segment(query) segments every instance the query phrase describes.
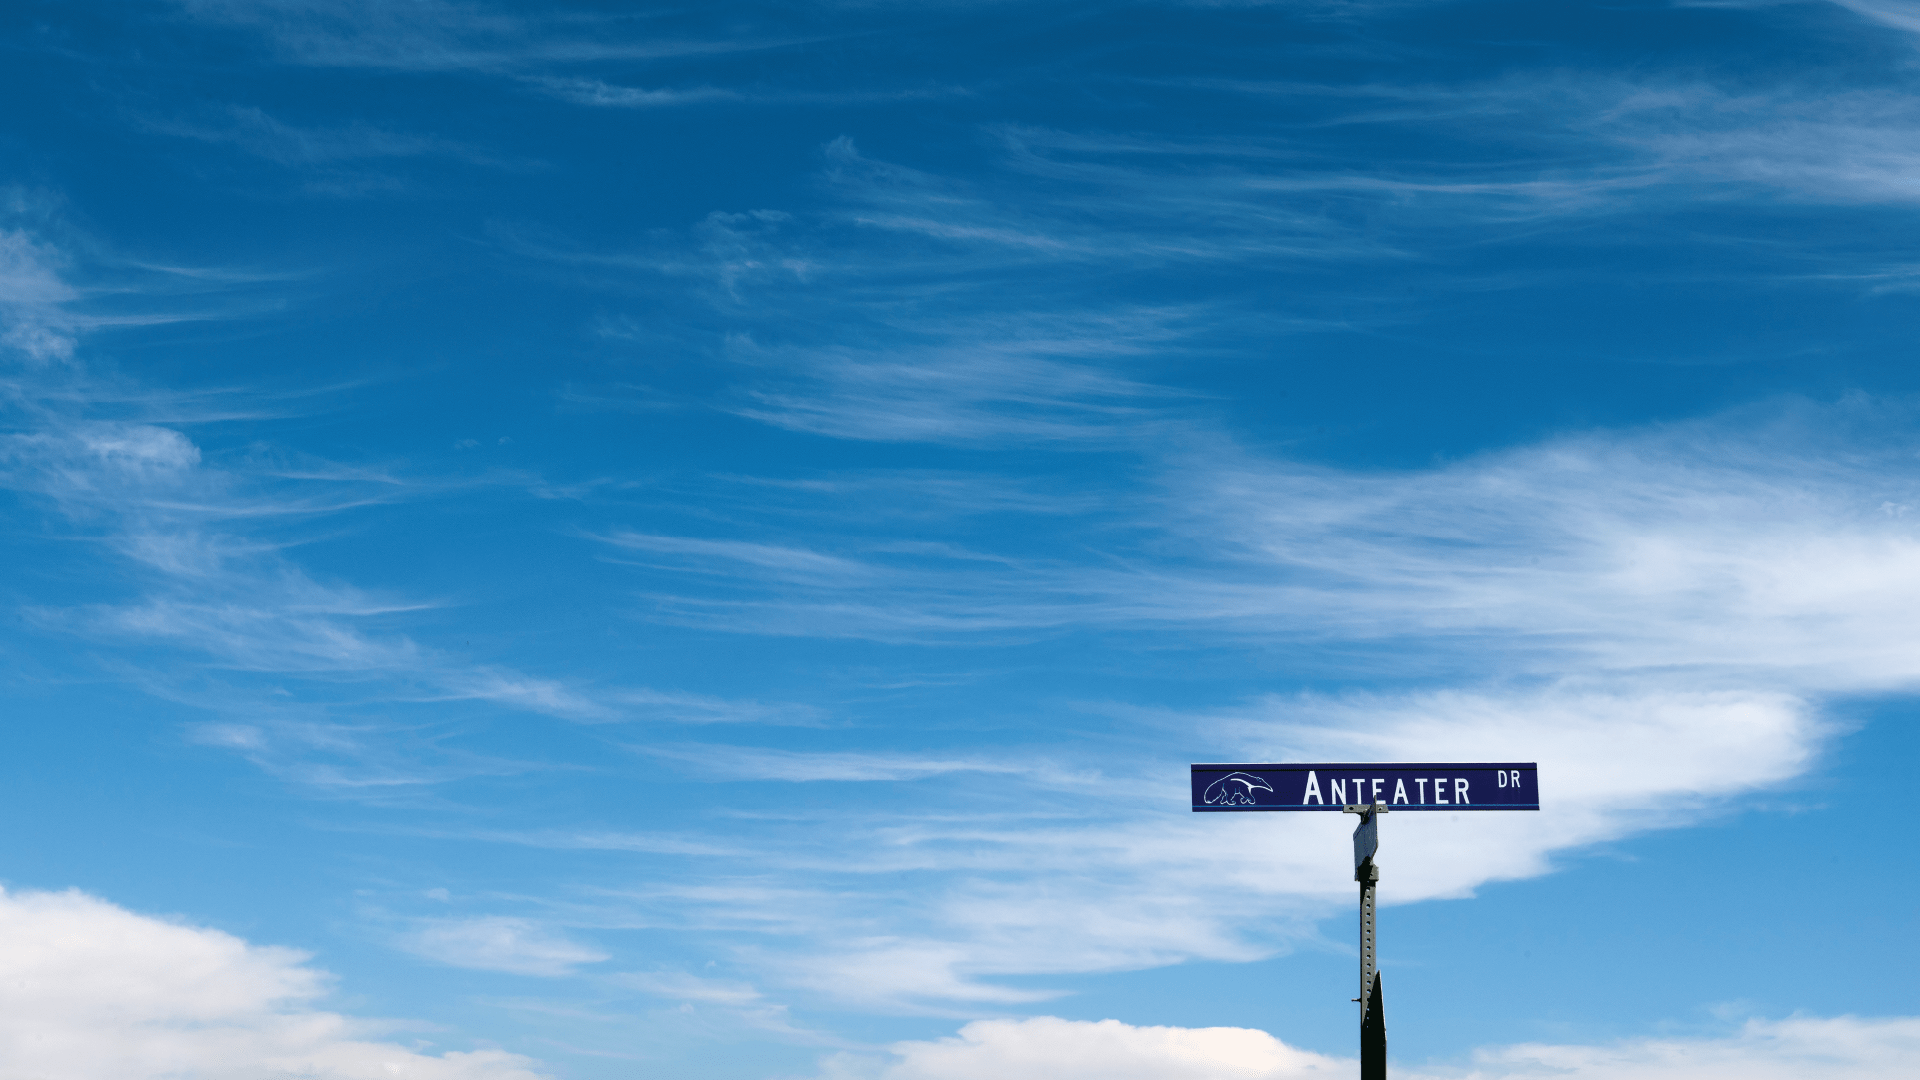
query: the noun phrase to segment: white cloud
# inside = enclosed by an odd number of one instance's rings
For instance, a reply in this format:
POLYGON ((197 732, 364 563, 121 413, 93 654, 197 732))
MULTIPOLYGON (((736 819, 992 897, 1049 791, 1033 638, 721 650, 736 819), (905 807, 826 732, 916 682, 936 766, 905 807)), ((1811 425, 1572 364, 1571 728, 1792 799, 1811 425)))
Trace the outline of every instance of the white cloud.
POLYGON ((652 89, 612 84, 597 79, 548 77, 528 78, 528 83, 554 96, 577 104, 599 107, 634 108, 656 108, 706 102, 736 100, 743 96, 737 91, 713 87, 700 87, 681 89, 652 89))
POLYGON ((1635 431, 1592 433, 1489 454, 1437 469, 1356 473, 1248 460, 1243 467, 1213 461, 1171 471, 1169 480, 1190 490, 1210 482, 1212 490, 1184 500, 1196 538, 1210 542, 1248 588, 1229 605, 1212 590, 1196 594, 1195 614, 1299 639, 1409 645, 1491 672, 1544 674, 1571 671, 1637 675, 1684 672, 1698 686, 1848 691, 1898 688, 1920 680, 1920 541, 1920 471, 1903 408, 1849 402, 1834 406, 1793 405, 1635 431))
POLYGON ((244 453, 208 454, 187 433, 192 422, 262 414, 243 392, 226 392, 243 406, 92 375, 81 363, 47 368, 49 358, 70 358, 76 335, 101 320, 71 316, 66 309, 82 294, 62 279, 63 251, 24 232, 0 230, 0 346, 30 365, 5 385, 4 409, 14 429, 0 434, 0 487, 27 495, 119 560, 93 559, 89 574, 122 593, 106 602, 74 607, 28 606, 25 613, 43 627, 100 641, 170 646, 195 659, 130 673, 149 692, 230 714, 198 731, 202 741, 239 750, 282 776, 337 789, 373 792, 522 767, 449 752, 421 739, 400 756, 375 747, 400 726, 383 717, 354 722, 328 718, 328 710, 350 683, 358 703, 480 703, 586 723, 667 716, 743 722, 809 722, 809 710, 632 687, 608 691, 483 663, 416 641, 392 626, 397 617, 436 603, 370 593, 346 582, 317 580, 284 553, 303 540, 302 526, 339 514, 431 496, 446 485, 370 467, 348 467, 256 446, 244 453), (291 678, 303 693, 206 684, 210 672, 291 678), (89 412, 106 407, 137 418, 97 419, 89 412))
POLYGON ((1920 34, 1920 5, 1908 0, 1830 0, 1838 5, 1871 20, 1893 28, 1920 34))
MULTIPOLYGON (((1262 1031, 1237 1028, 1137 1027, 1113 1020, 1087 1022, 1041 1017, 1023 1020, 988 1020, 967 1024, 953 1038, 895 1043, 884 1059, 843 1053, 824 1060, 819 1080, 1299 1080, 1352 1075, 1357 1066, 1351 1059, 1331 1058, 1290 1047, 1262 1031)), ((1420 1080, 1820 1080, 1837 1076, 1870 1080, 1907 1078, 1920 1051, 1920 1018, 1792 1018, 1775 1021, 1753 1019, 1728 1036, 1629 1040, 1603 1046, 1527 1044, 1476 1051, 1471 1067, 1412 1070, 1396 1066, 1393 1074, 1420 1080)))
POLYGON ((291 61, 318 66, 361 67, 414 71, 473 70, 500 74, 589 61, 648 59, 734 52, 768 47, 781 42, 735 35, 704 39, 668 36, 652 28, 646 15, 601 15, 559 10, 524 16, 505 13, 486 5, 423 0, 398 5, 364 0, 180 0, 180 5, 191 18, 255 29, 291 61))
POLYGON ((61 279, 55 267, 60 254, 22 231, 0 230, 0 343, 16 349, 37 362, 71 357, 76 321, 64 308, 78 297, 78 292, 61 279))
POLYGON ((402 133, 362 124, 338 128, 304 128, 289 124, 256 107, 229 106, 223 110, 210 110, 200 119, 146 120, 145 127, 154 133, 213 143, 226 143, 286 166, 317 166, 353 160, 451 154, 475 160, 474 153, 443 138, 402 133))
POLYGON ((796 1025, 790 1019, 786 1005, 770 1000, 756 987, 743 981, 700 977, 680 971, 658 970, 621 973, 608 977, 608 983, 679 1003, 674 1011, 679 1018, 688 1019, 698 1015, 709 1020, 718 1018, 763 1031, 777 1034, 789 1040, 818 1045, 848 1045, 842 1041, 796 1025))
POLYGON ((1872 89, 1844 91, 1788 86, 1757 93, 1703 84, 1671 84, 1642 87, 1619 86, 1616 101, 1597 110, 1589 130, 1651 154, 1643 168, 1663 182, 1659 197, 1698 196, 1730 182, 1810 201, 1913 203, 1918 197, 1909 178, 1920 158, 1913 145, 1920 130, 1920 111, 1909 96, 1872 89))
MULTIPOLYGON (((1108 443, 1139 435, 1139 429, 1164 416, 1168 402, 1179 393, 1128 379, 1086 362, 1086 353, 1105 347, 1114 356, 1130 350, 1121 317, 1081 326, 1087 336, 1070 345, 1075 357, 1067 358, 1069 341, 1007 335, 968 339, 965 330, 929 348, 866 353, 843 349, 807 350, 780 357, 793 374, 751 392, 751 401, 734 409, 740 415, 782 427, 849 439, 989 445, 1009 442, 1108 443)), ((1065 325, 1052 328, 1061 340, 1071 336, 1065 325)))
POLYGON ((1262 1031, 1240 1028, 1137 1027, 1113 1020, 1086 1022, 1041 1017, 1024 1020, 984 1020, 965 1025, 954 1038, 893 1044, 890 1059, 878 1062, 841 1054, 827 1060, 821 1080, 852 1080, 855 1076, 877 1080, 1310 1080, 1350 1076, 1356 1067, 1352 1061, 1327 1057, 1291 1047, 1262 1031))
MULTIPOLYGON (((876 823, 809 820, 790 830, 763 824, 753 865, 810 888, 718 890, 650 901, 654 910, 684 902, 693 925, 791 928, 793 947, 754 960, 774 978, 884 1009, 1033 1000, 1046 988, 1000 986, 999 977, 1146 967, 1196 957, 1229 962, 1271 955, 1309 933, 1313 920, 1346 902, 1342 823, 1167 815, 1184 801, 1182 764, 1191 760, 1538 760, 1547 809, 1535 815, 1396 815, 1387 822, 1384 899, 1391 904, 1466 895, 1486 883, 1544 874, 1563 853, 1724 812, 1807 771, 1837 729, 1823 711, 1828 695, 1909 687, 1920 681, 1920 521, 1898 508, 1919 503, 1920 473, 1899 412, 1855 403, 1563 439, 1421 471, 1350 473, 1217 452, 1169 462, 1152 570, 942 563, 834 587, 815 580, 790 600, 844 613, 853 603, 939 615, 971 628, 1038 627, 1036 597, 1065 625, 1181 629, 1189 637, 1279 646, 1338 677, 1390 671, 1421 689, 1256 697, 1237 706, 1161 712, 1084 704, 1165 749, 1153 754, 1110 743, 1093 770, 1082 747, 1042 742, 999 753, 677 749, 715 779, 901 784, 898 806, 876 823)), ((792 579, 760 577, 774 598, 792 579)))
POLYGON ((570 940, 561 934, 526 919, 490 916, 427 921, 401 938, 402 947, 421 956, 456 967, 550 977, 572 974, 577 966, 608 960, 608 954, 570 940))
POLYGON ((1637 1039, 1604 1046, 1523 1044, 1476 1053, 1476 1066, 1463 1080, 1516 1080, 1551 1077, 1555 1080, 1826 1080, 1837 1076, 1855 1080, 1903 1080, 1914 1075, 1915 1062, 1920 1060, 1920 1018, 1794 1017, 1785 1020, 1748 1020, 1735 1035, 1718 1038, 1637 1039))
POLYGON ((255 946, 225 933, 145 917, 78 892, 0 894, 0 1075, 68 1080, 256 1080, 264 1076, 297 1076, 323 1080, 539 1080, 534 1061, 496 1049, 429 1051, 377 1040, 396 1025, 370 1023, 315 1008, 331 980, 290 949, 255 946))
POLYGON ((876 825, 811 820, 787 833, 771 829, 750 863, 787 881, 818 881, 817 891, 713 887, 683 897, 694 926, 777 928, 797 938, 791 950, 753 952, 753 963, 777 980, 877 1009, 916 1011, 1043 1000, 1055 994, 1033 976, 1146 968, 1193 958, 1232 963, 1271 956, 1313 936, 1313 922, 1351 903, 1345 839, 1352 822, 1338 815, 1194 815, 1183 813, 1187 760, 1538 760, 1545 806, 1539 814, 1394 814, 1382 825, 1383 901, 1393 905, 1464 895, 1489 882, 1548 873, 1558 855, 1648 830, 1685 825, 1804 770, 1827 730, 1806 702, 1776 694, 1555 686, 1533 690, 1442 691, 1416 695, 1272 699, 1218 715, 1169 717, 1159 736, 1168 751, 1146 760, 1102 753, 1100 766, 1122 772, 1101 778, 1065 748, 1043 769, 1032 755, 1000 760, 1017 781, 986 774, 972 786, 929 786, 926 778, 952 776, 951 763, 855 762, 824 754, 813 772, 794 755, 751 773, 800 780, 822 775, 872 782, 919 780, 876 825), (1003 976, 1024 976, 1021 989, 1002 984, 1003 976))
POLYGON ((611 977, 611 981, 652 994, 684 1001, 727 1006, 741 1007, 757 1005, 763 1001, 762 993, 747 983, 703 978, 682 972, 654 971, 624 973, 611 977))
POLYGON ((963 758, 903 754, 803 752, 745 749, 710 746, 671 747, 649 746, 643 752, 657 757, 680 761, 693 770, 728 779, 766 779, 793 782, 853 782, 914 780, 958 773, 1014 774, 1029 775, 1057 771, 995 757, 963 758))

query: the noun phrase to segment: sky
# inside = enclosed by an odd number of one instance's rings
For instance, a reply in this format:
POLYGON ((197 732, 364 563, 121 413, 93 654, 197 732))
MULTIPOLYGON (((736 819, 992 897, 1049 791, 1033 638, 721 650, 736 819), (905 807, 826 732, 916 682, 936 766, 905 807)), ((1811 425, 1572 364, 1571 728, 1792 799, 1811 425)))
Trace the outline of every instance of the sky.
POLYGON ((1191 814, 1191 761, 1538 761, 1540 813, 1391 815, 1380 822, 1380 955, 1394 1074, 1419 1080, 1896 1078, 1920 1055, 1920 860, 1902 819, 1920 746, 1920 3, 929 0, 518 4, 433 0, 19 0, 0 9, 0 734, 0 1075, 88 1080, 628 1080, 1305 1080, 1357 1072, 1355 897, 1344 814, 1191 814))

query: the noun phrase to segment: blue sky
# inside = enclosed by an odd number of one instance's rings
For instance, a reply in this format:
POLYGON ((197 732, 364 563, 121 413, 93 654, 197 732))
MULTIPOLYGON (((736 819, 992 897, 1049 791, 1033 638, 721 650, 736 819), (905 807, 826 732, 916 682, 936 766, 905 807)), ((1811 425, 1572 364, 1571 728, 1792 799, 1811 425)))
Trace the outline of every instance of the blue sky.
POLYGON ((1186 763, 1243 760, 1538 760, 1544 811, 1384 820, 1381 937, 1396 1074, 1424 1077, 1897 1077, 1920 1045, 1912 844, 1901 818, 1920 682, 1920 261, 1920 3, 1813 3, 730 3, 687 6, 191 0, 110 4, 15 3, 0 14, 0 448, 6 712, 0 835, 0 1072, 71 1077, 844 1080, 1286 1080, 1353 1072, 1351 818, 1188 813, 1186 763))

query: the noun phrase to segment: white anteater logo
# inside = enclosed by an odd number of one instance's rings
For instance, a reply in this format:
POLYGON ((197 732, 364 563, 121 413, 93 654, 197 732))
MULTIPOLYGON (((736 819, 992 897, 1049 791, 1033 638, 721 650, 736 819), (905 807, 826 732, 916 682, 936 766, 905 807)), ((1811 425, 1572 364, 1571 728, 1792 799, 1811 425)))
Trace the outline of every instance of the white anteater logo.
POLYGON ((1256 805, 1252 792, 1256 789, 1271 793, 1273 789, 1260 777, 1242 772, 1233 772, 1217 780, 1206 789, 1203 797, 1206 805, 1240 806, 1256 805))

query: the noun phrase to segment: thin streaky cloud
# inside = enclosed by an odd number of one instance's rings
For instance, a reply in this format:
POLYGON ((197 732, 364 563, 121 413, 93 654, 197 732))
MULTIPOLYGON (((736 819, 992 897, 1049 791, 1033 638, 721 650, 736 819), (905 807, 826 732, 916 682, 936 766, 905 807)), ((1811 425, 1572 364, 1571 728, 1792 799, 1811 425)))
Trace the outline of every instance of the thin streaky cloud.
POLYGON ((546 94, 577 104, 598 107, 641 109, 670 107, 711 102, 740 100, 743 96, 738 90, 715 87, 671 88, 649 89, 611 84, 595 79, 551 77, 534 77, 526 80, 527 84, 546 94))
POLYGON ((1870 20, 1895 29, 1920 34, 1920 4, 1898 0, 1828 0, 1838 6, 1870 20))
POLYGON ((39 287, 21 290, 12 325, 38 327, 43 335, 14 344, 34 363, 6 383, 13 430, 0 436, 0 484, 36 502, 108 554, 99 576, 122 589, 121 599, 63 606, 28 604, 21 615, 43 629, 82 640, 171 650, 169 673, 122 671, 122 678, 161 697, 232 716, 255 715, 192 727, 192 740, 234 750, 276 775, 320 790, 381 792, 479 776, 525 772, 527 766, 415 740, 405 753, 409 727, 386 720, 355 721, 371 707, 475 703, 585 724, 642 719, 744 723, 819 723, 819 712, 804 706, 742 701, 644 688, 586 686, 463 657, 416 641, 394 627, 409 615, 446 606, 444 601, 379 594, 308 574, 288 554, 311 537, 309 523, 431 496, 438 485, 405 477, 389 467, 351 465, 260 447, 211 457, 186 433, 166 423, 90 418, 102 408, 170 416, 174 425, 254 414, 207 403, 250 396, 243 390, 155 393, 126 378, 96 380, 80 365, 45 363, 49 355, 70 356, 71 341, 86 328, 62 315, 80 291, 61 287, 59 248, 10 232, 15 273, 39 287), (245 677, 295 680, 301 695, 282 701, 283 688, 242 689, 245 677))
POLYGON ((677 762, 691 771, 722 780, 775 780, 799 783, 827 781, 846 782, 892 782, 920 780, 960 773, 1018 776, 1049 785, 1085 788, 1099 785, 1103 780, 1096 772, 1071 772, 1051 763, 1015 758, 945 757, 911 754, 804 752, 715 745, 653 746, 637 748, 647 755, 677 762))
POLYGON ((304 65, 428 72, 474 71, 508 76, 543 67, 619 61, 645 61, 710 56, 788 47, 819 40, 813 37, 739 35, 707 37, 677 37, 650 30, 648 14, 609 15, 590 11, 554 11, 527 18, 484 4, 426 0, 397 5, 364 0, 268 0, 259 3, 230 0, 178 0, 185 16, 205 23, 245 28, 265 38, 282 58, 304 65))
POLYGON ((555 929, 524 918, 505 916, 473 916, 469 917, 423 920, 396 938, 399 947, 424 958, 454 967, 552 978, 572 975, 578 967, 605 962, 611 954, 574 940, 555 929))

